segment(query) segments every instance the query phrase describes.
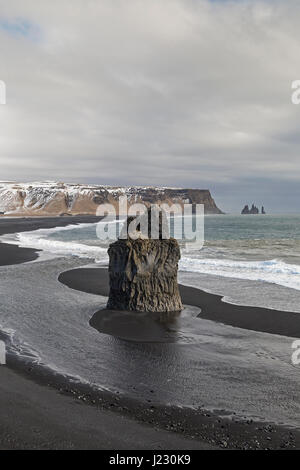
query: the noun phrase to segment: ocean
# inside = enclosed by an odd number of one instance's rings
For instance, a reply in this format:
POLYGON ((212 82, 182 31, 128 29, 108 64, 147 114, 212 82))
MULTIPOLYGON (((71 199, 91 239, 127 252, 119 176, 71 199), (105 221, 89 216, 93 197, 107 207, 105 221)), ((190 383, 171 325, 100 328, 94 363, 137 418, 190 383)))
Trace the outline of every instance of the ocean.
MULTIPOLYGON (((181 246, 182 255, 179 265, 179 278, 185 284, 202 288, 211 292, 226 295, 227 300, 234 302, 300 312, 298 293, 292 291, 300 291, 300 215, 211 215, 204 218, 204 246, 200 249, 181 246)), ((71 226, 46 230, 42 229, 34 232, 24 232, 17 236, 22 246, 37 247, 61 255, 74 255, 91 258, 101 265, 108 265, 107 247, 109 243, 99 240, 97 236, 97 224, 82 224, 78 226, 71 226)))

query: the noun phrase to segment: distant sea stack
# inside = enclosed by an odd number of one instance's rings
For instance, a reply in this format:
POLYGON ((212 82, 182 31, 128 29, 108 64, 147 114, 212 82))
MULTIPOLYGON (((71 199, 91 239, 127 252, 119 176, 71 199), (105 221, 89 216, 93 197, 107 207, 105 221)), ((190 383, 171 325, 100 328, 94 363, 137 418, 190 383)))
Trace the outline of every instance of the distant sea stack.
MULTIPOLYGON (((258 207, 256 207, 253 203, 250 209, 248 205, 245 205, 242 211, 241 210, 241 214, 258 214, 260 213, 258 207)), ((261 209, 261 214, 266 214, 264 207, 263 205, 261 209)))
POLYGON ((204 205, 204 213, 209 214, 219 214, 223 213, 217 206, 208 189, 187 189, 143 186, 125 187, 104 186, 98 185, 70 184, 60 182, 26 183, 0 182, 0 212, 6 215, 39 216, 74 215, 95 215, 98 205, 106 203, 113 204, 117 211, 119 196, 127 196, 129 206, 135 203, 156 204, 178 204, 182 205, 186 203, 204 205))

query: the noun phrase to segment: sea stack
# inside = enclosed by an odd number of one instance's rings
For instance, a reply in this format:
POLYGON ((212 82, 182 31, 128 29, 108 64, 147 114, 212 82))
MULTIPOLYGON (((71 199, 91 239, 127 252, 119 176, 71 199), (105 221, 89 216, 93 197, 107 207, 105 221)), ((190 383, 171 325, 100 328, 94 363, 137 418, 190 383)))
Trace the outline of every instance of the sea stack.
POLYGON ((122 230, 120 238, 115 242, 111 244, 108 250, 109 258, 109 275, 110 289, 107 307, 109 309, 143 312, 180 312, 183 308, 177 281, 178 264, 180 257, 180 250, 178 242, 173 238, 166 238, 166 225, 163 221, 162 211, 152 208, 147 210, 139 220, 140 224, 135 224, 136 219, 132 217, 127 219, 122 230), (153 221, 159 221, 157 226, 159 233, 152 239, 153 233, 153 221))
POLYGON ((249 206, 247 205, 245 205, 241 212, 241 214, 248 214, 250 213, 249 206))
POLYGON ((253 203, 251 207, 250 210, 248 205, 245 205, 242 211, 241 210, 241 214, 259 214, 259 210, 253 203))

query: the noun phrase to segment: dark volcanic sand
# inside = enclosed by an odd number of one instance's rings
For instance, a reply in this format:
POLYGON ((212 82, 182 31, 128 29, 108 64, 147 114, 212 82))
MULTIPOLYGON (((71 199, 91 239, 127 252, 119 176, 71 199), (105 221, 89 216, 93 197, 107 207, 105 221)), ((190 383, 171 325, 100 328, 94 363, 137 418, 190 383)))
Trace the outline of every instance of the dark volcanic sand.
MULTIPOLYGON (((179 434, 152 426, 149 422, 152 416, 136 421, 133 413, 126 417, 125 409, 119 407, 115 397, 109 395, 105 401, 106 407, 102 406, 102 400, 93 400, 87 405, 88 397, 83 390, 72 390, 67 382, 59 381, 37 369, 25 367, 24 363, 10 357, 8 361, 9 366, 0 365, 0 449, 133 449, 212 449, 217 447, 204 441, 190 439, 179 434)), ((100 218, 88 216, 81 217, 21 218, 0 218, 0 235, 80 223, 96 223, 100 218)), ((38 259, 38 250, 24 248, 0 242, 0 265, 18 264, 38 259)))
POLYGON ((101 219, 101 217, 91 216, 64 216, 60 217, 46 217, 24 218, 20 218, 0 217, 0 235, 16 233, 18 232, 31 231, 39 229, 45 229, 57 227, 62 227, 66 226, 70 224, 91 223, 95 223, 101 219))
MULTIPOLYGON (((231 448, 300 448, 299 432, 266 423, 240 422, 233 420, 221 419, 210 412, 148 405, 123 399, 117 395, 107 393, 94 396, 89 388, 82 385, 74 385, 41 371, 39 367, 25 367, 23 362, 10 358, 9 367, 0 365, 0 449, 34 448, 38 449, 55 448, 78 449, 82 448, 103 449, 198 449, 218 447, 231 448)), ((299 331, 299 326, 295 322, 295 315, 284 312, 275 312, 279 319, 274 322, 272 310, 272 325, 264 325, 260 315, 266 310, 232 306, 226 313, 226 304, 220 302, 220 298, 192 288, 181 287, 184 302, 191 305, 201 304, 203 317, 220 321, 227 323, 257 330, 288 334, 285 326, 289 323, 289 332, 299 331), (289 321, 283 322, 283 316, 288 315, 289 321), (237 310, 231 315, 232 307, 237 310), (242 314, 244 319, 236 318, 242 314)), ((75 289, 107 295, 108 288, 107 273, 102 269, 78 269, 62 274, 60 280, 75 289)), ((0 219, 0 234, 87 222, 96 222, 95 217, 68 218, 14 219, 0 219)), ((0 244, 0 264, 14 264, 35 259, 37 255, 36 250, 22 249, 15 246, 0 244)))
POLYGON ((141 449, 213 449, 212 445, 189 439, 164 430, 160 430, 145 424, 141 424, 127 417, 86 404, 71 396, 60 394, 54 389, 36 383, 4 366, 0 366, 0 449, 141 449))
POLYGON ((0 265, 4 266, 5 265, 18 264, 33 261, 38 258, 38 250, 27 248, 22 248, 18 247, 18 246, 0 242, 0 265))
MULTIPOLYGON (((202 410, 195 411, 170 407, 167 413, 173 423, 173 428, 192 435, 197 436, 225 447, 242 448, 300 448, 300 437, 299 432, 295 430, 291 431, 285 428, 266 423, 256 423, 250 420, 243 423, 237 419, 231 420, 221 419, 213 413, 202 410)), ((220 321, 234 326, 284 335, 296 336, 294 332, 300 330, 297 314, 257 308, 231 305, 222 302, 220 296, 209 294, 194 288, 180 286, 183 303, 201 307, 200 316, 211 320, 220 321), (269 326, 263 319, 264 314, 270 319, 272 315, 272 322, 269 326), (284 322, 287 314, 288 321, 284 322)), ((58 280, 71 288, 89 293, 107 296, 109 288, 107 268, 79 268, 61 274, 58 280)), ((124 339, 128 335, 127 330, 114 324, 115 318, 119 319, 124 312, 112 312, 108 310, 101 310, 92 317, 90 324, 102 333, 107 332, 119 337, 120 330, 124 339)), ((164 413, 166 409, 157 407, 153 411, 154 422, 167 424, 168 419, 164 413)), ((149 323, 148 336, 153 335, 153 325, 149 323)), ((139 325, 135 324, 129 335, 134 335, 135 328, 138 332, 139 325)), ((146 328, 147 322, 141 318, 142 330, 146 328)), ((140 417, 138 407, 135 407, 135 415, 140 417)), ((125 407, 129 410, 133 407, 125 403, 125 407)), ((130 311, 124 314, 130 316, 130 311)))
POLYGON ((170 450, 193 449, 203 450, 212 449, 300 449, 300 435, 298 431, 266 423, 221 419, 211 412, 172 407, 146 405, 105 391, 101 394, 92 392, 89 387, 81 384, 69 384, 65 378, 49 376, 38 368, 24 369, 23 363, 13 360, 9 368, 5 366, 0 366, 0 449, 134 449, 138 450, 153 449, 166 449, 170 450))
MULTIPOLYGON (((203 318, 246 329, 251 330, 293 337, 300 338, 300 315, 297 313, 273 310, 262 308, 229 304, 223 301, 221 296, 211 294, 196 288, 188 287, 180 285, 180 290, 182 298, 184 304, 195 306, 201 308, 201 313, 198 315, 203 318)), ((107 269, 99 268, 82 268, 63 273, 59 277, 60 281, 69 287, 75 289, 89 293, 108 296, 108 273, 107 269)))
MULTIPOLYGON (((27 231, 31 231, 43 228, 43 229, 52 228, 60 226, 63 227, 70 224, 89 223, 95 223, 102 218, 91 216, 77 216, 69 217, 29 218, 6 218, 0 217, 0 236, 6 234, 10 234, 27 231)), ((21 248, 15 245, 0 242, 0 265, 20 264, 21 263, 32 261, 38 258, 38 250, 27 248, 21 248)))

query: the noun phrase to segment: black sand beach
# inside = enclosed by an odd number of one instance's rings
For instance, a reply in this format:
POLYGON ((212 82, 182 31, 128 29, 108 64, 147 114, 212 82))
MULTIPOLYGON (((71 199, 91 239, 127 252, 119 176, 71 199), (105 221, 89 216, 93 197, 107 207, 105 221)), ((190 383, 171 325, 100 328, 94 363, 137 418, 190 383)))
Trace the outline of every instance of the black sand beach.
MULTIPOLYGON (((204 441, 191 439, 169 431, 138 422, 132 418, 125 417, 123 413, 115 413, 88 403, 82 392, 71 392, 66 385, 62 393, 62 384, 57 381, 52 382, 50 378, 38 373, 34 376, 31 369, 8 358, 8 365, 0 366, 0 450, 21 449, 139 449, 212 449, 217 447, 204 441)), ((0 218, 0 235, 79 223, 90 223, 97 222, 98 218, 86 216, 84 217, 72 217, 21 219, 0 218)), ((0 266, 29 262, 38 258, 38 251, 4 243, 0 243, 0 266)))
MULTIPOLYGON (((180 288, 181 296, 184 304, 196 306, 201 309, 199 317, 250 330, 270 333, 298 338, 300 337, 300 315, 293 312, 280 311, 263 308, 242 306, 230 304, 222 301, 222 297, 194 288, 181 285, 180 288)), ((108 270, 103 268, 93 269, 82 269, 84 268, 63 273, 59 276, 59 280, 71 288, 94 294, 108 296, 108 270)))
MULTIPOLYGON (((261 423, 250 420, 242 422, 237 419, 223 419, 213 412, 203 409, 199 411, 141 403, 111 394, 92 393, 87 387, 71 385, 64 381, 41 372, 38 367, 29 367, 10 357, 7 366, 0 366, 0 449, 33 448, 47 449, 45 448, 138 449, 193 449, 216 448, 300 448, 300 434, 298 430, 265 422, 261 423)), ((220 301, 220 297, 192 288, 181 286, 181 291, 184 303, 202 307, 201 316, 216 321, 253 330, 299 337, 299 322, 296 318, 297 314, 249 307, 233 306, 220 301)), ((107 295, 108 290, 107 270, 99 268, 92 269, 80 268, 65 272, 58 277, 60 282, 76 290, 94 294, 107 295)), ((17 220, 0 219, 0 234, 43 228, 76 223, 95 221, 88 217, 82 218, 21 219, 17 220)), ((0 244, 0 265, 7 265, 35 260, 38 254, 35 250, 18 248, 14 245, 0 244)))
POLYGON ((31 231, 39 229, 45 229, 57 227, 63 227, 71 224, 88 223, 95 223, 101 219, 100 217, 92 216, 63 216, 59 217, 41 217, 29 218, 0 217, 0 235, 9 234, 20 232, 31 231))
POLYGON ((38 258, 38 251, 30 248, 22 248, 15 245, 11 245, 6 243, 0 243, 0 262, 2 266, 13 264, 18 264, 33 261, 38 258))
POLYGON ((105 449, 109 450, 118 449, 122 450, 169 449, 212 449, 216 446, 185 438, 181 436, 149 425, 139 423, 125 416, 87 404, 71 396, 64 395, 45 385, 41 385, 18 374, 5 366, 0 367, 0 449, 105 449))
MULTIPOLYGON (((75 216, 74 217, 66 216, 64 217, 51 217, 47 218, 43 217, 29 218, 20 218, 0 217, 0 236, 10 234, 21 232, 37 230, 42 228, 45 229, 57 227, 63 227, 70 224, 87 223, 95 223, 101 219, 99 217, 89 216, 81 216, 83 217, 75 216)), ((1 266, 13 264, 17 264, 32 261, 38 258, 38 251, 30 248, 22 248, 15 245, 0 242, 0 264, 1 266)))

